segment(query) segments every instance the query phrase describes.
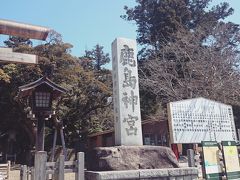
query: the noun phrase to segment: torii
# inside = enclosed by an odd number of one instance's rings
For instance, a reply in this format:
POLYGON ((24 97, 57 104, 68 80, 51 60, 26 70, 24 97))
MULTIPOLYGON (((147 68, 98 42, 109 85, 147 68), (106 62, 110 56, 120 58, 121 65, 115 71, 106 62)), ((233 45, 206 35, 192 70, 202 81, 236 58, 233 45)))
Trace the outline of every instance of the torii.
MULTIPOLYGON (((47 37, 50 31, 50 29, 45 27, 32 25, 23 23, 13 22, 15 21, 4 20, 0 19, 0 34, 10 35, 15 36, 32 39, 42 40, 46 40, 47 37)), ((1 48, 0 46, 0 63, 2 62, 19 63, 32 64, 36 64, 38 63, 36 55, 20 53, 13 52, 11 48, 1 48)), ((58 131, 60 131, 61 139, 63 147, 63 152, 66 159, 66 150, 64 138, 63 133, 63 128, 62 121, 59 121, 55 116, 53 119, 55 128, 53 144, 53 147, 51 159, 53 160, 56 143, 56 140, 58 131)), ((36 117, 31 117, 32 114, 29 114, 28 117, 33 119, 36 117)))
MULTIPOLYGON (((0 34, 8 35, 12 36, 16 36, 24 38, 42 40, 46 40, 47 37, 50 31, 50 29, 45 27, 32 25, 23 23, 0 19, 0 34)), ((38 63, 37 59, 38 59, 36 55, 31 54, 19 53, 13 52, 12 48, 8 48, 0 47, 0 63, 13 63, 36 64, 38 63)))
MULTIPOLYGON (((32 25, 28 24, 5 20, 0 19, 0 34, 15 36, 32 39, 42 40, 46 40, 47 37, 50 31, 50 29, 45 27, 32 25)), ((37 57, 36 55, 20 53, 13 52, 11 48, 0 48, 0 63, 3 62, 26 63, 24 64, 37 64, 37 57)))

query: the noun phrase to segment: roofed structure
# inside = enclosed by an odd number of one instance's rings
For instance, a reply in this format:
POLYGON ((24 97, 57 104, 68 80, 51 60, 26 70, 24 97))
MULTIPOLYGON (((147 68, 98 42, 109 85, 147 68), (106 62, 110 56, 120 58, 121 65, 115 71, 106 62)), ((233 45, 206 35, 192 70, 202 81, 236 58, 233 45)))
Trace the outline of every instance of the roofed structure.
POLYGON ((19 93, 18 97, 21 98, 28 97, 26 96, 31 96, 35 89, 40 86, 46 86, 52 90, 52 98, 55 99, 61 95, 59 94, 66 93, 67 91, 67 90, 61 87, 53 82, 45 76, 35 81, 25 85, 19 87, 19 93))

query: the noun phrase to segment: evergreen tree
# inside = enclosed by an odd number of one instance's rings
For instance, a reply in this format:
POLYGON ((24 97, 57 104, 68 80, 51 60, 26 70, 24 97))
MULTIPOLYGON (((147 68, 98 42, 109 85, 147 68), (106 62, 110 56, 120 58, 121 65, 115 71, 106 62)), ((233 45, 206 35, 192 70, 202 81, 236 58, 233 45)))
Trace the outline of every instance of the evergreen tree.
MULTIPOLYGON (((13 41, 11 40, 5 41, 8 46, 14 47, 14 51, 34 54, 38 55, 38 65, 14 64, 4 64, 0 65, 0 111, 1 115, 0 122, 0 150, 7 151, 4 147, 9 131, 14 131, 16 134, 16 143, 15 150, 17 154, 17 162, 25 162, 27 157, 26 152, 29 152, 35 144, 35 122, 27 118, 27 112, 28 108, 24 104, 19 102, 16 98, 19 86, 32 82, 46 74, 56 83, 65 88, 68 89, 68 93, 53 104, 56 111, 57 118, 63 121, 64 126, 67 139, 66 143, 70 148, 74 146, 73 138, 85 137, 88 133, 104 130, 111 124, 112 117, 109 111, 109 104, 107 103, 107 99, 111 94, 111 87, 107 84, 105 84, 96 77, 93 70, 84 70, 79 61, 79 59, 71 55, 70 52, 72 45, 63 42, 54 35, 54 39, 46 43, 34 47, 30 46, 27 42, 19 44, 17 38, 13 41)), ((46 149, 49 149, 52 145, 52 139, 53 128, 52 123, 48 123, 48 134, 46 138, 50 144, 46 143, 46 149)), ((86 143, 86 139, 82 139, 82 143, 86 143)))
POLYGON ((127 20, 136 22, 138 35, 137 40, 142 46, 140 60, 145 60, 139 62, 139 74, 143 115, 158 116, 159 111, 162 117, 166 111, 166 105, 168 102, 201 96, 233 105, 239 106, 240 94, 240 84, 238 79, 240 78, 239 63, 239 57, 240 29, 239 25, 231 22, 223 22, 224 19, 233 13, 233 9, 225 2, 211 8, 209 8, 211 0, 150 0, 152 1, 137 0, 137 5, 132 8, 125 7, 126 15, 121 16, 127 20))
POLYGON ((142 56, 149 54, 156 53, 161 47, 167 43, 175 41, 175 34, 180 30, 186 30, 190 32, 195 32, 201 28, 204 32, 202 39, 204 39, 215 29, 219 22, 219 21, 224 19, 233 13, 233 9, 229 7, 229 3, 222 3, 207 10, 210 4, 211 0, 153 0, 149 1, 141 0, 136 0, 137 4, 135 7, 131 8, 125 7, 126 14, 121 17, 129 21, 135 21, 137 28, 138 35, 137 40, 140 45, 144 46, 141 53, 142 56))
POLYGON ((89 59, 90 59, 91 63, 92 61, 92 67, 95 68, 93 69, 98 71, 102 70, 102 66, 105 65, 110 62, 109 54, 107 52, 106 55, 103 51, 103 49, 104 47, 99 45, 98 43, 91 51, 85 51, 85 57, 89 59))

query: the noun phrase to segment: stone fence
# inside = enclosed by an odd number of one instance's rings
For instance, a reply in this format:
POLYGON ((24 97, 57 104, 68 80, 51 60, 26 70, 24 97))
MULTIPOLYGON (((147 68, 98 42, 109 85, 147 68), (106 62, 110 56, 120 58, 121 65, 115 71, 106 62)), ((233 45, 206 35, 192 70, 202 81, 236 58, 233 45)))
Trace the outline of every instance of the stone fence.
POLYGON ((197 180, 198 178, 198 169, 193 167, 189 167, 187 168, 179 168, 159 169, 143 169, 135 170, 115 171, 86 171, 85 174, 85 179, 88 180, 135 180, 139 179, 144 180, 197 180))

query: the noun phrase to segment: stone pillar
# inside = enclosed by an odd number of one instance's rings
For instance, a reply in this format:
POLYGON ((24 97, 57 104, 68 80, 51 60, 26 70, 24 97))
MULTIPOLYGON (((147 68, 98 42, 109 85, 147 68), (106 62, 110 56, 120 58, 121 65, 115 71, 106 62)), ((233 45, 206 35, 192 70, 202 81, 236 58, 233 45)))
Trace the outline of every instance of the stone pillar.
POLYGON ((187 150, 188 163, 188 167, 195 167, 195 157, 194 150, 190 149, 187 150))
POLYGON ((137 62, 137 58, 136 41, 134 40, 123 38, 118 38, 112 43, 113 77, 113 91, 114 99, 113 97, 114 105, 115 127, 115 145, 123 145, 127 146, 138 145, 143 145, 142 138, 141 113, 140 115, 139 85, 138 78, 137 62))

